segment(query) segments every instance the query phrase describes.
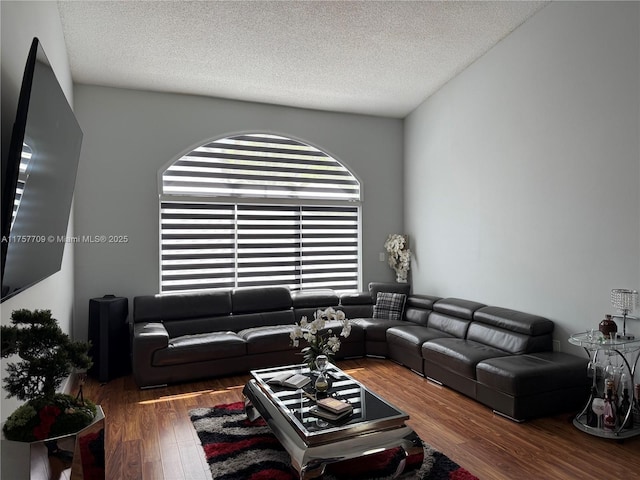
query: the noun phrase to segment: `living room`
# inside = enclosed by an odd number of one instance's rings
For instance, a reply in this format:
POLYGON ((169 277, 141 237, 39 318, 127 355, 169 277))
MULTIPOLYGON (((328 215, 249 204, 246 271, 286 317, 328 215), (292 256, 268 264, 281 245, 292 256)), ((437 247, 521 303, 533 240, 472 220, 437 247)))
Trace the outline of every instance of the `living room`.
MULTIPOLYGON (((2 325, 7 324, 13 309, 51 309, 64 330, 79 340, 88 337, 88 300, 109 293, 129 297, 158 293, 158 172, 181 154, 210 139, 245 131, 268 131, 303 139, 332 153, 356 172, 364 187, 362 215, 362 288, 372 281, 394 281, 393 271, 378 258, 388 233, 408 234, 413 254, 410 279, 414 293, 467 298, 542 315, 554 321, 556 346, 561 351, 585 355, 566 341, 570 334, 595 328, 606 313, 614 313, 608 297, 612 288, 637 288, 640 283, 640 27, 638 2, 550 2, 404 117, 387 117, 296 108, 244 101, 80 84, 72 78, 58 6, 53 2, 2 2, 2 144, 7 146, 28 48, 34 35, 41 39, 85 134, 69 231, 75 234, 129 235, 129 243, 116 245, 67 244, 61 271, 2 304, 2 325)), ((3 421, 18 405, 13 399, 2 399, 3 421)), ((640 323, 628 321, 629 332, 640 336, 640 323)))

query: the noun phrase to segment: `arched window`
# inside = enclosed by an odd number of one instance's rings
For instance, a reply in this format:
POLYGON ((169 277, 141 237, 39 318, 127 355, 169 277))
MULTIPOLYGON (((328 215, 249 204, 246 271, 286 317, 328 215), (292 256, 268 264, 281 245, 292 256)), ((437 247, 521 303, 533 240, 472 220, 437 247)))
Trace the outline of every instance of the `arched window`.
POLYGON ((360 267, 360 184, 350 171, 335 159, 314 147, 286 137, 264 134, 246 134, 226 138, 202 145, 176 161, 162 173, 160 202, 161 270, 161 292, 170 292, 242 286, 286 285, 292 289, 313 288, 331 288, 342 291, 359 289, 360 267))

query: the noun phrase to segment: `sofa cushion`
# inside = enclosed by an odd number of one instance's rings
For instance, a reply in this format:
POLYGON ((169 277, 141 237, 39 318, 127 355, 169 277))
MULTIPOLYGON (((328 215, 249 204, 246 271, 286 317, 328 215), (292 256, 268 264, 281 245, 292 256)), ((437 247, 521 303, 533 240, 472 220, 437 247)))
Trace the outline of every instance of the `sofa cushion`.
POLYGON ((485 304, 457 298, 445 298, 435 302, 433 305, 433 310, 437 312, 464 319, 471 320, 475 311, 486 306, 485 304))
POLYGON ((290 335, 294 328, 293 324, 290 325, 282 325, 248 328, 238 332, 238 336, 245 340, 247 347, 247 353, 250 355, 294 349, 298 349, 302 347, 293 347, 290 335))
POLYGON ((471 322, 469 320, 433 311, 428 318, 428 327, 432 329, 438 330, 459 338, 463 338, 466 336, 469 325, 471 322))
POLYGON ((501 307, 488 306, 478 309, 474 314, 474 320, 479 322, 526 335, 535 336, 553 333, 554 327, 554 323, 549 319, 539 316, 501 307))
POLYGON ((451 337, 451 335, 438 330, 426 328, 422 326, 413 324, 408 324, 405 321, 405 325, 396 326, 389 328, 386 332, 386 338, 388 343, 397 345, 404 349, 411 351, 415 355, 422 356, 422 345, 424 342, 438 338, 451 337))
POLYGON ((346 293, 341 295, 339 309, 343 310, 348 319, 361 318, 369 318, 372 316, 373 302, 369 292, 359 292, 355 293, 346 293))
POLYGON ((232 306, 234 314, 238 314, 260 312, 268 312, 272 311, 290 309, 292 305, 291 293, 287 287, 276 287, 241 287, 233 289, 231 293, 232 306))
POLYGON ((236 314, 232 316, 233 326, 230 330, 239 331, 249 328, 282 325, 293 325, 295 321, 294 311, 291 309, 286 310, 274 311, 268 311, 257 313, 236 314))
POLYGON ((344 293, 340 295, 340 306, 362 305, 366 305, 370 306, 374 304, 373 303, 370 293, 366 292, 358 292, 354 293, 344 293))
POLYGON ((169 339, 169 344, 167 348, 161 349, 154 352, 152 362, 154 366, 163 366, 192 363, 218 359, 228 359, 233 362, 232 358, 246 355, 247 351, 245 341, 236 334, 232 332, 215 332, 210 333, 183 336, 169 339))
MULTIPOLYGON (((294 347, 291 340, 290 335, 294 328, 293 324, 289 325, 282 325, 248 328, 239 332, 237 335, 246 341, 247 349, 248 354, 258 354, 289 350, 301 350, 308 343, 303 339, 299 339, 299 347, 294 347)), ((364 337, 364 333, 361 327, 353 325, 349 336, 345 338, 339 336, 341 332, 343 324, 339 321, 327 321, 325 327, 320 333, 325 336, 331 329, 331 333, 338 336, 341 344, 358 343, 363 343, 364 337)))
POLYGON ((508 356, 483 360, 477 364, 477 378, 478 382, 499 391, 513 396, 534 395, 547 391, 562 390, 573 387, 584 387, 586 380, 585 370, 588 360, 572 355, 560 352, 542 352, 533 354, 508 356))
POLYGON ((407 322, 400 320, 391 320, 375 318, 360 318, 352 321, 352 325, 358 325, 364 332, 364 336, 367 341, 386 342, 386 332, 390 327, 406 325, 407 322))
POLYGON ((479 362, 491 358, 510 355, 507 352, 473 341, 456 338, 440 338, 434 340, 426 341, 422 346, 422 355, 425 360, 438 364, 447 369, 465 377, 472 379, 476 379, 476 367, 479 362))
POLYGON ((348 318, 346 314, 338 305, 339 300, 336 294, 332 297, 322 297, 317 299, 318 301, 315 307, 313 305, 312 297, 301 299, 297 299, 293 296, 294 304, 294 314, 296 322, 301 322, 302 317, 306 317, 309 322, 313 321, 318 310, 323 311, 328 308, 332 308, 336 311, 342 311, 345 313, 345 317, 348 318), (306 304, 308 306, 302 306, 306 304))
POLYGON ((158 295, 147 295, 134 297, 134 322, 153 322, 201 318, 230 315, 231 311, 231 290, 217 290, 215 291, 190 293, 158 295))
POLYGON ((330 289, 315 289, 311 290, 300 290, 291 292, 292 305, 295 309, 306 308, 310 308, 314 310, 320 309, 324 309, 328 307, 336 307, 339 302, 339 298, 335 291, 330 289))
POLYGON ((432 311, 433 305, 440 297, 424 295, 411 295, 407 297, 405 306, 404 319, 409 322, 424 326, 428 326, 428 318, 432 311))
POLYGON ((225 316, 193 318, 185 318, 177 320, 169 320, 162 322, 167 330, 171 338, 189 335, 201 334, 215 332, 222 332, 234 330, 234 319, 230 314, 225 316))
POLYGON ((373 307, 373 318, 391 320, 402 320, 403 318, 404 307, 406 300, 406 294, 384 292, 378 292, 376 303, 373 307))
POLYGON ((552 342, 550 333, 546 335, 532 336, 476 322, 472 322, 469 327, 466 339, 474 341, 506 351, 512 354, 520 354, 531 353, 539 351, 551 350, 552 342))
POLYGON ((333 320, 335 321, 327 321, 324 329, 320 332, 324 334, 330 330, 331 330, 332 334, 338 335, 341 343, 364 343, 365 334, 364 330, 362 326, 350 320, 350 333, 348 337, 343 337, 339 336, 342 331, 343 325, 341 321, 333 320))

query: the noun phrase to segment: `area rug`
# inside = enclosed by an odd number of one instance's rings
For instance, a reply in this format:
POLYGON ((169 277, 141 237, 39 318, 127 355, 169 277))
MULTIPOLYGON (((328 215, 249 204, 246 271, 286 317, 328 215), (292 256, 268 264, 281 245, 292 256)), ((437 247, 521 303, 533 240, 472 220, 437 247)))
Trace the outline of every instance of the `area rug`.
MULTIPOLYGON (((213 479, 218 480, 294 480, 299 478, 291 465, 289 456, 262 419, 251 422, 246 419, 242 402, 238 402, 209 408, 200 408, 190 411, 190 417, 200 439, 213 479)), ((400 448, 365 457, 366 461, 358 459, 328 465, 323 480, 385 480, 393 478, 403 454, 400 448)), ((423 480, 478 480, 476 477, 444 455, 423 442, 424 456, 408 457, 404 473, 397 478, 423 480)))

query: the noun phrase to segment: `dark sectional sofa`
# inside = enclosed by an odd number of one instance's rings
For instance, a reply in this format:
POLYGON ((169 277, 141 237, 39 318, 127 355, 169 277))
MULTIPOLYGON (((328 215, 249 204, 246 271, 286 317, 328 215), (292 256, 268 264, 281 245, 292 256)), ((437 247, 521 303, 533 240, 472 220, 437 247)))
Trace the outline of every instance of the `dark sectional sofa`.
MULTIPOLYGON (((438 383, 445 385, 481 402, 500 414, 517 421, 574 410, 583 404, 587 388, 586 359, 552 350, 553 322, 543 317, 462 299, 409 294, 409 285, 371 283, 368 292, 338 295, 332 290, 290 291, 283 287, 245 288, 186 294, 138 296, 134 298, 132 326, 132 366, 135 380, 140 388, 248 372, 252 369, 301 362, 300 347, 293 347, 289 336, 295 322, 306 316, 311 320, 316 310, 331 307, 342 309, 351 321, 351 335, 342 339, 336 359, 370 356, 389 358, 438 383), (379 291, 406 294, 406 302, 401 319, 374 318, 374 307, 379 291)), ((341 327, 341 322, 330 322, 327 326, 337 333, 341 327)))

